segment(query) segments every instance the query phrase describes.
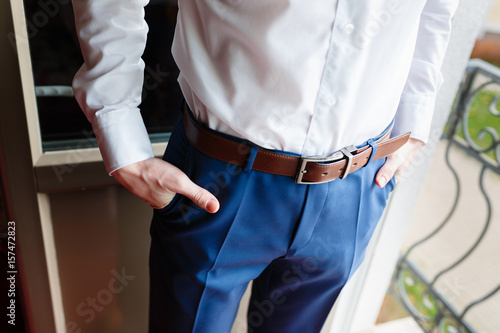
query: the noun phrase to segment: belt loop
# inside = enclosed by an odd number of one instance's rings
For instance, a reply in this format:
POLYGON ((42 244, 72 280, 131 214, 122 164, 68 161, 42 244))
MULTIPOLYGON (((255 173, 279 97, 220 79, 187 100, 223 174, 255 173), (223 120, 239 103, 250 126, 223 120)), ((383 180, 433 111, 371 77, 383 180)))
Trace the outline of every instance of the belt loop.
POLYGON ((377 151, 377 144, 375 140, 373 139, 369 139, 366 143, 372 147, 372 151, 369 159, 367 163, 368 164, 372 161, 377 151))
POLYGON ((250 173, 252 170, 253 164, 257 155, 258 149, 258 148, 252 145, 251 147, 250 145, 250 149, 247 161, 245 167, 243 171, 247 173, 250 173))

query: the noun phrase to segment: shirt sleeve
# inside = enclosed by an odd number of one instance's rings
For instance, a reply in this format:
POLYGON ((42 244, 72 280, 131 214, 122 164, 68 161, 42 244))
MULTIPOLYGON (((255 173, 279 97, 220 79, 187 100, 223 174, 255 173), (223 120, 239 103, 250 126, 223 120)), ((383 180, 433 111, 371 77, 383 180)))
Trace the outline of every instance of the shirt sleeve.
POLYGON ((144 10, 147 0, 73 0, 76 27, 84 59, 84 63, 74 77, 73 88, 77 101, 92 125, 106 169, 110 173, 124 166, 153 157, 153 150, 138 106, 141 101, 144 67, 141 57, 145 47, 148 27, 144 19, 144 10))
POLYGON ((443 81, 441 67, 449 41, 452 18, 459 4, 459 0, 428 0, 422 12, 420 22, 416 45, 408 78, 402 94, 396 116, 393 135, 399 135, 404 133, 411 132, 411 137, 427 142, 434 110, 436 95, 443 81))

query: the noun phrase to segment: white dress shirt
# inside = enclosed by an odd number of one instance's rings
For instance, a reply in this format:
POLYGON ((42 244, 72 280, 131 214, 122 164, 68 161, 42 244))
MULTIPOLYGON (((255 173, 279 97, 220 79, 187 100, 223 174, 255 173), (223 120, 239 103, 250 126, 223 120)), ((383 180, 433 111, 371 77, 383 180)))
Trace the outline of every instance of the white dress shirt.
MULTIPOLYGON (((459 0, 179 0, 179 13, 172 52, 180 71, 179 83, 186 100, 198 119, 214 129, 249 140, 266 148, 283 150, 305 155, 320 155, 330 153, 348 145, 361 143, 378 134, 395 118, 394 136, 411 131, 413 137, 425 142, 428 138, 436 94, 442 82, 440 70, 450 34, 451 21, 459 0)), ((73 0, 77 29, 85 62, 75 77, 73 84, 76 98, 93 126, 108 173, 153 156, 151 145, 138 108, 141 96, 144 64, 140 58, 145 46, 147 30, 143 8, 147 0, 73 0)))

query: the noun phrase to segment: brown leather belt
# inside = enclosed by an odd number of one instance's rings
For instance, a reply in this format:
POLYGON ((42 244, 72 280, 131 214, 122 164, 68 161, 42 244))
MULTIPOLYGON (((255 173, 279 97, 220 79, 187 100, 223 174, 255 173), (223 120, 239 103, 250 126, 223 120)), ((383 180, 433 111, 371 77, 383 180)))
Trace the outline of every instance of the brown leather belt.
MULTIPOLYGON (((368 145, 361 148, 351 146, 343 148, 339 151, 330 155, 318 157, 299 157, 282 154, 260 148, 257 152, 251 169, 273 174, 293 177, 298 184, 316 184, 328 182, 338 178, 342 178, 366 165, 370 159, 372 147, 368 145)), ((194 119, 191 112, 185 110, 183 116, 183 123, 186 135, 191 144, 201 152, 213 158, 244 168, 250 155, 251 145, 241 143, 222 136, 207 128, 194 119)), ((384 136, 376 140, 377 148, 374 160, 386 157, 395 152, 409 140, 410 132, 389 140, 390 129, 384 136)))

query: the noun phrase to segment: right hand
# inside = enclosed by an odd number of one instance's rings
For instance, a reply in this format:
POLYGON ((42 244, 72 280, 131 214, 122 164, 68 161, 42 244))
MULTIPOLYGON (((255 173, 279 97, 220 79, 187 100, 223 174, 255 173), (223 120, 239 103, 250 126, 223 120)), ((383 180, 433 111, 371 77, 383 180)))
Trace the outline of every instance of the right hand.
POLYGON ((200 207, 210 213, 214 213, 218 211, 220 204, 213 194, 192 182, 182 171, 173 165, 161 159, 155 158, 150 158, 121 168, 113 172, 112 176, 120 182, 125 187, 133 193, 138 196, 152 207, 156 209, 160 209, 168 205, 173 199, 176 193, 178 193, 187 197, 200 207))

